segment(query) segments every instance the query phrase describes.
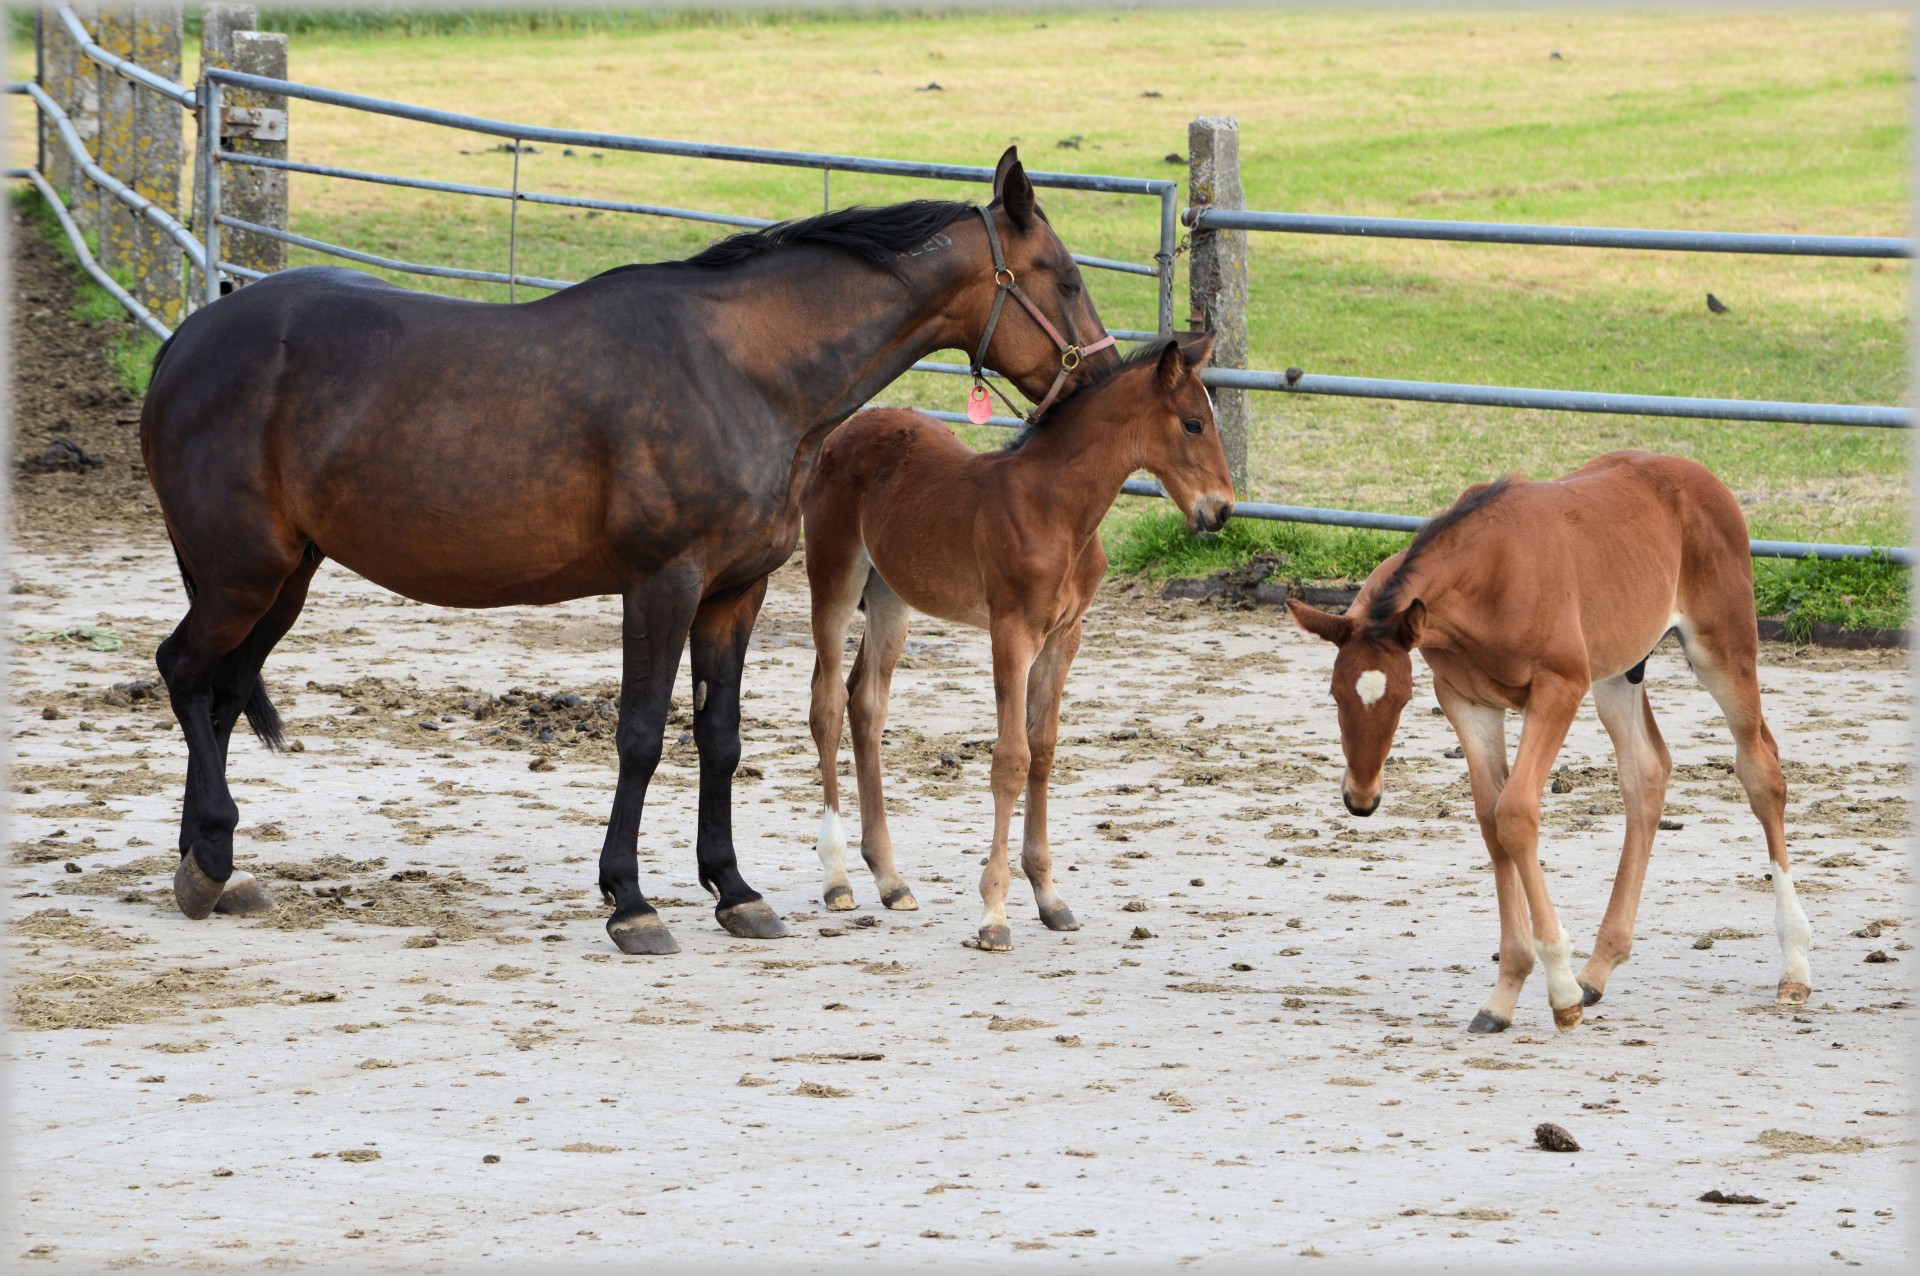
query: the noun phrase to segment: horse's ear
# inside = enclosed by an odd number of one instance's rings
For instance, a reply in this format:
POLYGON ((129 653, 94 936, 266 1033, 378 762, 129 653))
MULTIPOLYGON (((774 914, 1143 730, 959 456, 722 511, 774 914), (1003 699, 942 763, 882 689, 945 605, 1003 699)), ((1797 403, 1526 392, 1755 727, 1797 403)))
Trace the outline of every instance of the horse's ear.
POLYGON ((1036 208, 1036 194, 1017 155, 1017 146, 1009 146, 997 163, 993 186, 994 198, 1001 203, 1017 230, 1025 230, 1034 220, 1036 208))
POLYGON ((1409 649, 1417 647, 1423 635, 1426 616, 1426 609, 1423 601, 1416 598, 1405 607, 1396 621, 1396 641, 1409 649))
POLYGON ((1301 627, 1310 633, 1336 645, 1344 643, 1351 635, 1354 623, 1351 617, 1340 615, 1335 615, 1315 608, 1296 598, 1289 598, 1286 603, 1287 608, 1301 627))
POLYGON ((1165 392, 1172 392, 1189 373, 1187 361, 1181 348, 1175 342, 1169 342, 1163 350, 1157 361, 1156 372, 1157 385, 1165 392))
POLYGON ((1196 372, 1207 366, 1213 350, 1214 338, 1212 332, 1203 334, 1197 339, 1182 347, 1182 355, 1187 368, 1196 372))

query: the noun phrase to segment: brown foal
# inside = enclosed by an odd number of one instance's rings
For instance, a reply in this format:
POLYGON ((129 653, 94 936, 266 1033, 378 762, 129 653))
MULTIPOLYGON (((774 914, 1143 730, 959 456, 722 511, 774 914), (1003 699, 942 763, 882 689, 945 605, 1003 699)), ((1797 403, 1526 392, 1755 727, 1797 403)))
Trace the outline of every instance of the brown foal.
POLYGON ((932 416, 884 408, 858 413, 828 437, 802 506, 815 647, 811 718, 825 794, 819 843, 826 906, 838 910, 855 907, 845 868, 837 764, 843 719, 850 715, 861 818, 861 850, 886 908, 918 907, 895 866, 882 792, 881 743, 892 675, 906 640, 908 608, 990 632, 998 719, 992 770, 994 820, 991 853, 979 886, 985 907, 977 946, 999 952, 1011 947, 1006 911, 1009 822, 1021 788, 1027 791, 1021 862, 1046 927, 1074 931, 1079 924, 1054 885, 1046 833, 1047 783, 1053 760, 1062 687, 1081 638, 1081 621, 1108 567, 1097 529, 1131 472, 1151 470, 1197 531, 1216 531, 1232 513, 1233 489, 1210 400, 1198 376, 1212 349, 1209 336, 1182 349, 1169 340, 1102 370, 1005 451, 977 454, 932 416), (864 600, 866 626, 846 685, 839 680, 845 640, 854 609, 864 600))
POLYGON ((1537 958, 1546 968, 1549 1005, 1560 1030, 1576 1027, 1631 950, 1633 924, 1672 766, 1642 684, 1647 656, 1669 631, 1677 633, 1686 661, 1721 709, 1736 747, 1735 771, 1765 832, 1784 968, 1776 994, 1782 1004, 1803 1004, 1810 994, 1810 928, 1793 889, 1783 824, 1785 788, 1774 740, 1764 720, 1756 672, 1757 638, 1747 527, 1735 497, 1707 469, 1689 460, 1632 451, 1606 454, 1558 481, 1477 484, 1371 574, 1344 616, 1288 602, 1301 627, 1338 645, 1332 685, 1346 761, 1343 800, 1354 815, 1369 815, 1380 802, 1383 766, 1412 686, 1411 649, 1419 647, 1467 762, 1479 825, 1493 864, 1502 927, 1498 979, 1469 1031, 1494 1033, 1509 1027, 1519 993, 1537 958), (1626 820, 1623 852, 1593 952, 1577 979, 1570 970, 1570 946, 1549 898, 1537 853, 1541 788, 1588 688, 1614 749, 1626 820), (1508 771, 1505 711, 1525 714, 1512 771, 1508 771))

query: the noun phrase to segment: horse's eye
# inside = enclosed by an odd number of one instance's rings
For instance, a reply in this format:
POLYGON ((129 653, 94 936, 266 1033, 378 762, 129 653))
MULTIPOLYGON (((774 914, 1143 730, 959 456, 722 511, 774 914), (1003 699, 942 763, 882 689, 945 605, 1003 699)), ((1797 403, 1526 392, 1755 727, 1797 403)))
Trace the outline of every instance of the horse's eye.
POLYGON ((1200 420, 1190 418, 1183 421, 1183 428, 1188 434, 1197 435, 1203 433, 1204 425, 1200 420))

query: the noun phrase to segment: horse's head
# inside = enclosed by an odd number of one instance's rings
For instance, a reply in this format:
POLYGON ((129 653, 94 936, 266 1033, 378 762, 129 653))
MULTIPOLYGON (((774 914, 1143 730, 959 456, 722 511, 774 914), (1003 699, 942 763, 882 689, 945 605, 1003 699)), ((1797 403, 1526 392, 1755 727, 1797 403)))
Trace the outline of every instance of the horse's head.
POLYGON ((977 362, 1006 376, 1032 401, 1048 401, 1072 390, 1080 379, 1079 368, 1093 368, 1118 358, 1071 254, 1041 212, 1033 186, 1019 160, 1016 147, 1009 146, 996 167, 992 200, 984 211, 1002 265, 996 268, 987 226, 976 227, 983 268, 974 272, 955 301, 965 317, 961 325, 963 347, 977 362), (983 334, 986 338, 983 359, 979 358, 983 334))
POLYGON ((1183 347, 1169 341, 1153 364, 1151 397, 1139 400, 1138 463, 1158 477, 1169 497, 1182 512, 1192 532, 1214 532, 1224 526, 1234 507, 1234 490, 1211 399, 1199 376, 1210 358, 1213 340, 1209 333, 1183 347))
POLYGON ((1378 807, 1383 787, 1383 771, 1402 711, 1412 695, 1411 650, 1418 645, 1426 617, 1425 605, 1416 598, 1391 615, 1375 621, 1364 614, 1333 615, 1291 598, 1286 605, 1302 628, 1337 646, 1332 683, 1346 768, 1342 786, 1343 801, 1351 814, 1368 816, 1378 807))

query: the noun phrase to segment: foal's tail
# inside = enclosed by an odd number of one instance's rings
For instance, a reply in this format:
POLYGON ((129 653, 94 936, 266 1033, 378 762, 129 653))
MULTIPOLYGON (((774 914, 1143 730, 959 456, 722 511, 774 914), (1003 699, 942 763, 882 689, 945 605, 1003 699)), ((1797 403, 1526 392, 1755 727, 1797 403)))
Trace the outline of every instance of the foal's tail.
MULTIPOLYGON (((256 736, 269 751, 282 752, 287 747, 283 724, 267 693, 263 677, 257 675, 242 708, 249 726, 256 736)), ((185 590, 191 604, 196 592, 195 585, 175 543, 173 548, 185 590)))

